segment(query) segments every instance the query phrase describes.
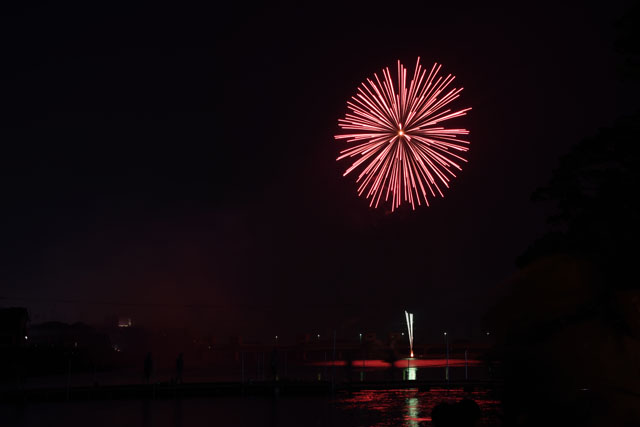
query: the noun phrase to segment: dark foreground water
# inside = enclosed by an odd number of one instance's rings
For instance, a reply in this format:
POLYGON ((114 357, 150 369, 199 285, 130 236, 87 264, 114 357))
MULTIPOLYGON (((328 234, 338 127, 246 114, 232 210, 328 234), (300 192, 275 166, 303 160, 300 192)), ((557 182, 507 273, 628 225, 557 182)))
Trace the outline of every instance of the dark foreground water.
POLYGON ((48 403, 30 403, 19 405, 0 405, 0 426, 51 426, 82 427, 167 426, 177 427, 186 426, 345 426, 431 426, 431 409, 440 401, 456 401, 465 397, 474 399, 483 411, 483 425, 499 426, 499 402, 486 391, 466 393, 462 390, 433 389, 429 391, 419 391, 415 389, 397 390, 366 390, 350 394, 339 394, 333 397, 224 397, 142 400, 113 400, 48 403))

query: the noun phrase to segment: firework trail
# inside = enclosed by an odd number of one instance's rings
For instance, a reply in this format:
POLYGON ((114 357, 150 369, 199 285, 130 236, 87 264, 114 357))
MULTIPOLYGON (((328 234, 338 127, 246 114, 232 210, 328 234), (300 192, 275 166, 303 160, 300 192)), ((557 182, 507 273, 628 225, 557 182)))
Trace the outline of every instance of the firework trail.
POLYGON ((459 97, 463 88, 448 88, 455 78, 450 74, 445 77, 439 76, 441 65, 435 63, 429 72, 421 66, 419 57, 412 78, 407 89, 407 70, 398 60, 397 81, 395 85, 388 67, 382 71, 382 82, 376 74, 358 87, 357 94, 346 103, 350 112, 337 122, 343 133, 334 136, 338 140, 344 140, 351 146, 341 151, 337 161, 348 158, 355 160, 343 175, 345 176, 358 169, 358 195, 371 199, 370 206, 378 207, 381 200, 390 201, 392 212, 404 201, 410 203, 413 209, 423 201, 428 206, 428 196, 443 195, 441 186, 448 187, 455 170, 461 170, 459 162, 467 162, 460 154, 468 151, 470 142, 459 138, 460 135, 469 135, 469 130, 443 127, 440 123, 465 115, 471 108, 454 111, 446 106, 459 97))

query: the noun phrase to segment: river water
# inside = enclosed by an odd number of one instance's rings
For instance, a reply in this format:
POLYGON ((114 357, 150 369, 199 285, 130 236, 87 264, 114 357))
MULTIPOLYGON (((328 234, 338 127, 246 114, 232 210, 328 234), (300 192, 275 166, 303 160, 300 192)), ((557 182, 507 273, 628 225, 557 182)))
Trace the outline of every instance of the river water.
POLYGON ((466 392, 461 389, 432 389, 428 391, 420 391, 414 388, 392 390, 364 390, 350 394, 341 393, 331 397, 220 397, 146 400, 108 400, 44 403, 28 403, 20 405, 0 405, 0 425, 22 427, 48 426, 85 427, 156 426, 160 427, 223 426, 292 426, 343 426, 348 427, 431 426, 431 411, 436 404, 443 401, 453 402, 467 397, 476 401, 481 408, 483 416, 481 425, 500 426, 500 403, 489 391, 466 392))

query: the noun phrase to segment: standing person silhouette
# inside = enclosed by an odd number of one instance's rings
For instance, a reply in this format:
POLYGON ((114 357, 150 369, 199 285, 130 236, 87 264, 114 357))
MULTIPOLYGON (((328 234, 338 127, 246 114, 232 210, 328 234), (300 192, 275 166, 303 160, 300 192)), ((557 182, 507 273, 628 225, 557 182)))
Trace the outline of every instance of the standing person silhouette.
POLYGON ((146 383, 149 384, 153 369, 153 361, 151 352, 148 352, 144 362, 144 375, 146 383))
POLYGON ((275 348, 274 348, 271 356, 270 367, 271 365, 271 370, 273 381, 278 381, 278 369, 277 352, 275 348))
POLYGON ((183 353, 180 353, 177 359, 176 360, 176 383, 183 383, 183 374, 184 364, 183 353))

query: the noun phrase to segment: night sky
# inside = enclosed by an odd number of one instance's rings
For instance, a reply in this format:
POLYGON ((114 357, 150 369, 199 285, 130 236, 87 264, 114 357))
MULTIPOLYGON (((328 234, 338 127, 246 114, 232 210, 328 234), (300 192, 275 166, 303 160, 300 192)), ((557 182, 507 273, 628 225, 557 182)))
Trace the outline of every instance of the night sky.
POLYGON ((310 331, 401 330, 404 309, 415 311, 417 337, 449 329, 459 336, 479 333, 482 316, 502 292, 501 286, 516 271, 515 260, 544 229, 550 207, 530 202, 531 192, 548 181, 559 159, 570 147, 629 110, 633 95, 623 89, 615 47, 616 23, 625 13, 625 3, 607 2, 607 9, 513 4, 509 7, 390 3, 386 8, 337 6, 316 2, 308 6, 277 5, 159 5, 121 6, 83 2, 73 5, 41 5, 6 11, 0 22, 2 37, 2 120, 0 305, 29 306, 33 323, 49 320, 100 322, 107 316, 127 315, 146 327, 184 327, 224 337, 234 333, 260 338, 278 333, 284 337, 310 331), (348 100, 362 80, 399 60, 412 67, 418 55, 427 66, 438 60, 465 87, 458 107, 474 107, 468 116, 454 123, 471 131, 469 161, 442 199, 433 199, 430 207, 394 212, 370 209, 367 201, 356 196, 355 177, 341 177, 347 164, 334 161, 342 144, 333 140, 348 100))

